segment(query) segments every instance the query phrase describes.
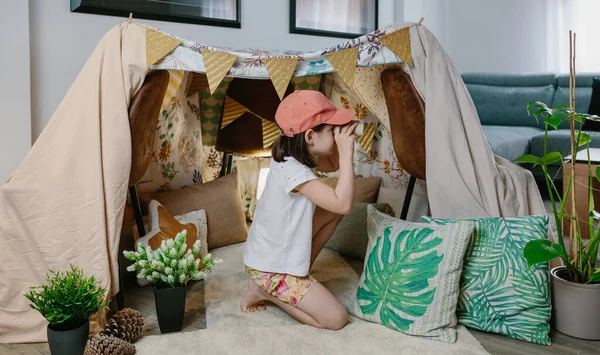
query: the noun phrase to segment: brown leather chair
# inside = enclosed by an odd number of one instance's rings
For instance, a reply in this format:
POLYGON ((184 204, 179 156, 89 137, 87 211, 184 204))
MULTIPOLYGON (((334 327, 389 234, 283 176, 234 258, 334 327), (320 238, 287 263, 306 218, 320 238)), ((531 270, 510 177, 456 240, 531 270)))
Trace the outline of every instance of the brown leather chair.
MULTIPOLYGON (((169 80, 169 75, 167 71, 153 71, 147 75, 141 87, 131 101, 129 109, 129 118, 131 137, 132 159, 129 182, 129 189, 133 207, 133 211, 126 206, 124 219, 124 223, 127 223, 127 219, 134 214, 139 234, 141 237, 145 234, 143 225, 141 208, 139 202, 135 185, 143 176, 150 164, 153 152, 157 126, 162 102, 166 92, 169 80)), ((119 274, 120 291, 117 295, 118 309, 124 308, 124 300, 122 278, 119 274)))
POLYGON ((151 161, 154 147, 154 143, 161 105, 169 82, 169 76, 168 71, 152 71, 147 75, 143 84, 138 92, 131 101, 129 109, 129 117, 132 147, 132 162, 129 183, 130 187, 140 180, 146 171, 151 161))
POLYGON ((410 202, 414 187, 417 178, 426 180, 425 129, 425 104, 414 86, 410 77, 406 72, 398 68, 385 69, 381 74, 381 82, 388 110, 391 134, 395 153, 399 163, 411 176, 400 219, 406 219, 410 202))

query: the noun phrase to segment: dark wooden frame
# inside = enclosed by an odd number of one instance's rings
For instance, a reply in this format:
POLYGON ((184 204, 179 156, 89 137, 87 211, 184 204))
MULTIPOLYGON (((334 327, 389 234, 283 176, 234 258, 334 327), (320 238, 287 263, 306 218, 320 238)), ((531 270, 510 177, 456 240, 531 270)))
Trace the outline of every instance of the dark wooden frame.
POLYGON ((176 15, 149 13, 151 12, 136 11, 134 8, 131 11, 108 8, 96 5, 86 4, 86 0, 70 0, 70 6, 71 12, 87 13, 114 16, 129 17, 129 13, 133 13, 134 18, 138 18, 165 21, 195 24, 215 26, 235 28, 241 28, 241 0, 236 0, 236 20, 229 20, 204 17, 184 17, 176 15))
MULTIPOLYGON (((331 37, 348 38, 352 39, 365 35, 360 33, 351 33, 331 31, 317 30, 304 28, 300 28, 296 26, 296 0, 290 0, 290 26, 289 33, 311 35, 318 36, 331 37)), ((378 0, 371 0, 375 2, 374 14, 375 18, 374 25, 374 30, 378 29, 378 9, 379 7, 378 0)))

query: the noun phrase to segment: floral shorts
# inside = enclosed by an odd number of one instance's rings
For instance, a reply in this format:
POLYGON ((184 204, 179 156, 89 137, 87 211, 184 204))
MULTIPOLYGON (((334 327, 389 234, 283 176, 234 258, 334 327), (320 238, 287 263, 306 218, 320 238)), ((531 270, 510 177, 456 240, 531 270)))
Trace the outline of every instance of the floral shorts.
POLYGON ((296 307, 297 305, 313 285, 318 282, 310 275, 302 277, 286 274, 263 272, 246 266, 246 270, 249 276, 261 289, 284 302, 296 307))

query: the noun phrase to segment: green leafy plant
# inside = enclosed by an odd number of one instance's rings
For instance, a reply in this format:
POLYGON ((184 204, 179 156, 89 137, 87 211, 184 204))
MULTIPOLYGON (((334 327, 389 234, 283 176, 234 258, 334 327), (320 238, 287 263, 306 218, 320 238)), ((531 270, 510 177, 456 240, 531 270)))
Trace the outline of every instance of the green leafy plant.
POLYGON ((211 254, 201 257, 199 253, 200 249, 200 240, 196 241, 191 249, 187 249, 186 238, 186 231, 184 230, 176 235, 175 239, 170 239, 162 242, 160 247, 154 250, 142 244, 138 244, 138 251, 124 251, 125 258, 135 262, 127 268, 128 271, 138 272, 138 278, 145 278, 150 282, 157 285, 158 288, 172 288, 185 286, 190 281, 197 281, 203 279, 206 273, 213 269, 214 266, 221 263, 223 259, 213 258, 211 254))
POLYGON ((94 276, 86 277, 80 268, 71 264, 68 271, 59 271, 51 270, 46 273, 46 285, 31 287, 30 292, 24 295, 31 302, 30 307, 40 312, 55 330, 65 330, 77 328, 86 322, 90 316, 102 309, 109 309, 104 305, 106 289, 98 286, 94 276))
POLYGON ((424 242, 434 231, 429 228, 406 230, 399 233, 393 246, 390 239, 391 227, 387 227, 375 245, 368 259, 367 270, 369 277, 364 280, 366 288, 359 286, 356 298, 361 301, 360 308, 363 313, 371 315, 378 312, 382 323, 389 327, 393 327, 407 332, 415 317, 423 316, 433 300, 435 292, 435 287, 431 288, 427 281, 436 276, 442 259, 433 249, 443 241, 438 237, 424 242), (409 317, 401 316, 406 313, 409 317))
POLYGON ((548 171, 550 165, 564 161, 561 152, 547 152, 548 131, 550 128, 557 129, 562 122, 569 121, 571 133, 571 161, 562 164, 573 164, 578 148, 584 146, 588 154, 588 160, 589 186, 592 187, 592 179, 600 179, 600 166, 593 173, 591 163, 589 159, 589 144, 592 138, 582 131, 583 121, 588 120, 600 121, 600 116, 578 113, 566 105, 557 105, 550 107, 540 101, 530 101, 527 107, 528 113, 533 115, 536 120, 544 119, 544 139, 543 156, 539 157, 531 154, 527 154, 517 158, 515 162, 530 163, 543 170, 546 184, 550 197, 557 228, 557 243, 547 240, 530 241, 523 250, 529 266, 557 258, 561 258, 569 273, 571 281, 581 283, 600 282, 600 270, 595 267, 600 239, 600 228, 596 229, 594 225, 594 220, 600 220, 600 214, 594 211, 594 202, 591 187, 589 190, 588 226, 582 226, 590 230, 590 241, 584 245, 581 234, 580 221, 574 207, 570 214, 566 209, 567 203, 574 203, 574 172, 573 165, 567 183, 567 188, 561 194, 548 171), (567 220, 572 226, 570 236, 570 240, 567 252, 563 238, 563 224, 567 220), (575 128, 577 122, 580 126, 575 128))

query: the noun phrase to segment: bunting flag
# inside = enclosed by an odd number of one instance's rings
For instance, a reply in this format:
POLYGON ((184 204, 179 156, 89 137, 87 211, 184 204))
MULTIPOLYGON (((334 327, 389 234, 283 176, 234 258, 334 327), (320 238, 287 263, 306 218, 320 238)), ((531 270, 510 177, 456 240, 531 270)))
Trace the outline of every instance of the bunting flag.
POLYGON ((184 75, 184 71, 172 70, 168 70, 169 76, 169 80, 167 88, 161 107, 161 112, 166 109, 168 105, 171 101, 176 95, 180 87, 183 80, 184 75))
POLYGON ((190 74, 191 78, 187 88, 186 96, 200 92, 208 88, 208 80, 205 73, 192 73, 190 74))
POLYGON ((291 79, 294 73, 297 64, 299 60, 298 58, 286 58, 274 57, 272 58, 266 58, 262 60, 265 65, 274 86, 281 100, 282 100, 291 79))
POLYGON ((276 139, 280 136, 279 129, 278 125, 274 122, 268 120, 262 119, 262 125, 263 145, 263 149, 267 149, 272 146, 276 139))
POLYGON ((325 54, 326 57, 337 72, 344 81, 349 87, 352 87, 354 81, 356 65, 359 51, 359 46, 325 54))
POLYGON ((178 40, 171 36, 160 32, 154 29, 146 28, 146 55, 147 67, 149 67, 157 62, 171 52, 178 46, 183 42, 178 40))
POLYGON ((245 113, 250 110, 230 97, 226 95, 224 106, 222 119, 221 128, 223 128, 245 113))
POLYGON ((385 35, 379 38, 380 42, 388 48, 393 52, 403 61, 411 67, 414 67, 411 51, 410 27, 404 28, 385 35))
POLYGON ((208 50, 209 49, 201 49, 207 78, 211 94, 213 94, 236 60, 237 56, 224 52, 208 50))
POLYGON ((373 145, 373 137, 375 136, 376 132, 376 123, 365 123, 363 131, 363 134, 359 137, 357 137, 357 139, 358 143, 362 146, 366 153, 370 153, 371 150, 373 145))

